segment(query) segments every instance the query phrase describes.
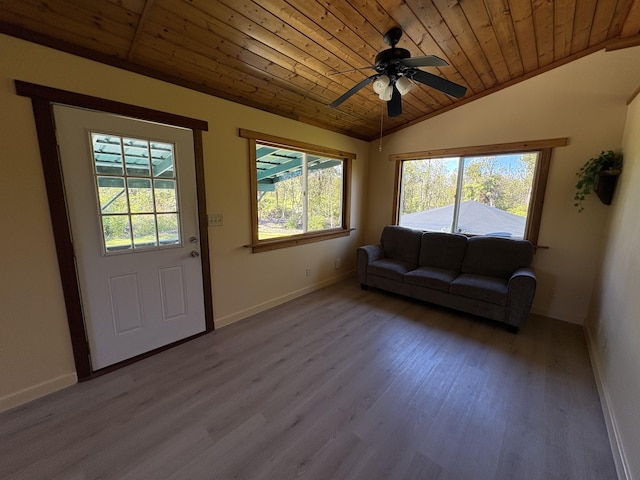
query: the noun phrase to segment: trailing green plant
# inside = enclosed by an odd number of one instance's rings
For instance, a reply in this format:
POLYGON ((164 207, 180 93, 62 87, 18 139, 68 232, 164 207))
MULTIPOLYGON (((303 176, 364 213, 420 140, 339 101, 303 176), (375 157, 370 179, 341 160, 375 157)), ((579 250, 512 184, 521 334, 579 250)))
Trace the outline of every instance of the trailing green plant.
POLYGON ((588 194, 592 192, 595 186, 599 173, 603 171, 616 171, 616 173, 620 173, 623 157, 622 153, 612 151, 612 149, 607 151, 602 151, 600 155, 589 160, 582 166, 576 174, 580 180, 575 184, 576 191, 574 197, 574 204, 580 213, 584 208, 582 202, 588 194))

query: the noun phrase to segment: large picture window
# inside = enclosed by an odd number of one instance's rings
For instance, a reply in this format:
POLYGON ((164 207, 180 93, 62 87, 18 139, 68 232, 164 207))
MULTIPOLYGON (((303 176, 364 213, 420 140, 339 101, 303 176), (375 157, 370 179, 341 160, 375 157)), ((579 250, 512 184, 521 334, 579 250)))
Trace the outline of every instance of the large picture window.
POLYGON ((567 144, 565 138, 536 143, 535 149, 531 144, 514 144, 447 150, 409 154, 404 158, 400 155, 396 156, 398 185, 394 220, 399 225, 429 231, 454 232, 469 235, 486 235, 529 240, 535 244, 537 240, 543 200, 552 146, 567 144))
POLYGON ((253 250, 258 251, 311 242, 348 234, 349 191, 350 161, 356 156, 334 150, 242 130, 240 134, 250 140, 252 185, 253 250))

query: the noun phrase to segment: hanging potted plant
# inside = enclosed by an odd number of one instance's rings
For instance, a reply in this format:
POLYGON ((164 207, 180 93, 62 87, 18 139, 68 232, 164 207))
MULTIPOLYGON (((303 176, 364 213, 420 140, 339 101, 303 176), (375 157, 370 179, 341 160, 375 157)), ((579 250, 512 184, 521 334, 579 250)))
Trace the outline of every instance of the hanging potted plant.
POLYGON ((599 156, 589 159, 579 170, 576 174, 580 180, 575 184, 576 191, 574 198, 574 204, 580 213, 584 209, 582 202, 591 191, 595 191, 602 202, 607 205, 610 205, 618 178, 621 173, 623 154, 610 150, 601 152, 599 156))

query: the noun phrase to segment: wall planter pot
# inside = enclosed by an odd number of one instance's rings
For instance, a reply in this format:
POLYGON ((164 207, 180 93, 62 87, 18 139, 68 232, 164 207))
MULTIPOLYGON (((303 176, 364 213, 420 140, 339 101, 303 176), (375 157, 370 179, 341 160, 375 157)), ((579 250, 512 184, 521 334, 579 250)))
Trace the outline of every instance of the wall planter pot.
POLYGON ((621 172, 623 155, 621 153, 610 150, 608 151, 602 151, 600 155, 589 160, 580 168, 576 175, 580 178, 575 186, 576 190, 574 197, 574 204, 580 213, 584 208, 582 202, 588 194, 594 191, 604 204, 610 205, 617 182, 619 176, 621 172))
POLYGON ((620 173, 621 173, 620 169, 612 169, 610 170, 602 170, 597 175, 594 191, 604 205, 610 205, 613 197, 620 173))

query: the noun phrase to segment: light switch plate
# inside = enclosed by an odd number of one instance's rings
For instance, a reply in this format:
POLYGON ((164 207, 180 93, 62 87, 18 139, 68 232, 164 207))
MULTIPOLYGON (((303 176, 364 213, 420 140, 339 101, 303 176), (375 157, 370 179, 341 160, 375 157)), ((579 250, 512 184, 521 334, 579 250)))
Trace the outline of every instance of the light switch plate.
POLYGON ((223 214, 209 214, 208 217, 208 226, 212 227, 217 226, 223 226, 223 214))

